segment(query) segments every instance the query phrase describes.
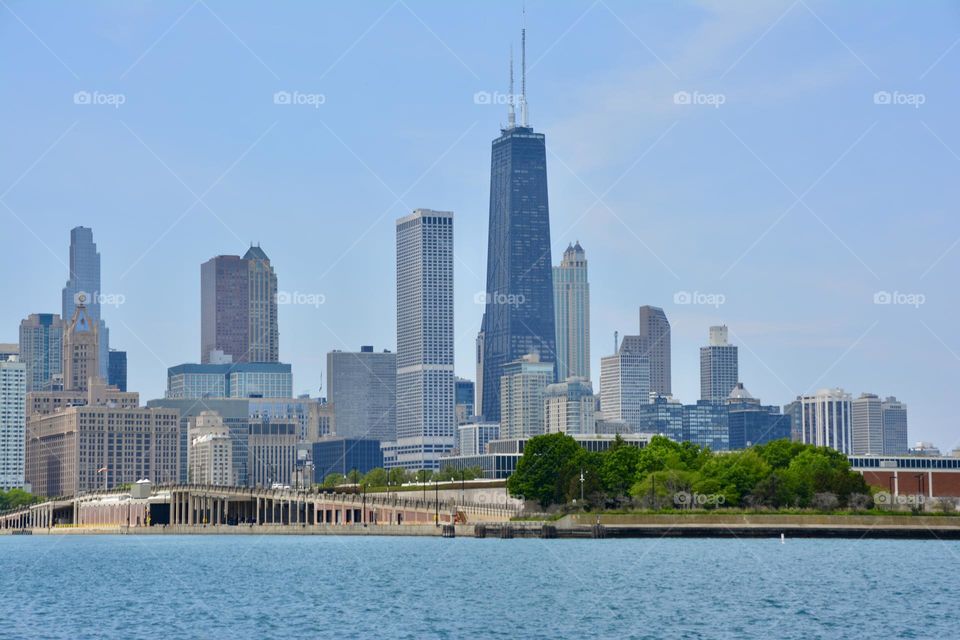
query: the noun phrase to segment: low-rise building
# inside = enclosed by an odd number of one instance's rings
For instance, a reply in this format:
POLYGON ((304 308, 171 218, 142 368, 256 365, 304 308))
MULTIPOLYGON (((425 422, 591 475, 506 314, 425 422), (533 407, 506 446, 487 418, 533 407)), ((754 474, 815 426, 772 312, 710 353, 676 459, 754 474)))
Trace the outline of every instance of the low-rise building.
POLYGON ((159 485, 177 482, 180 474, 179 441, 179 412, 168 409, 118 406, 112 403, 97 403, 94 396, 96 387, 92 386, 84 405, 66 407, 46 414, 31 416, 28 421, 26 444, 26 480, 36 495, 49 496, 75 495, 81 492, 111 488, 145 478, 159 485))
POLYGON ((363 475, 375 468, 380 468, 384 466, 382 453, 379 441, 371 439, 343 438, 333 436, 322 439, 312 444, 312 453, 314 473, 314 481, 319 484, 330 474, 336 473, 346 476, 353 470, 363 475))

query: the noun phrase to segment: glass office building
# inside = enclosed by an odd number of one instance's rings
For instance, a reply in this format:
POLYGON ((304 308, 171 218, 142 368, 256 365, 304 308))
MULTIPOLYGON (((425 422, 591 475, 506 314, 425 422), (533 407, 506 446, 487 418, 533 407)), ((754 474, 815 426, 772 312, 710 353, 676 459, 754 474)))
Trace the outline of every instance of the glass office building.
POLYGON ((280 363, 236 363, 232 364, 182 364, 168 369, 167 398, 292 398, 292 373, 290 364, 280 363))
POLYGON ((504 366, 530 353, 539 353, 542 362, 556 363, 556 341, 545 144, 545 136, 526 126, 509 126, 492 144, 489 219, 485 308, 482 323, 482 397, 478 399, 483 419, 495 422, 501 420, 500 381, 504 366))

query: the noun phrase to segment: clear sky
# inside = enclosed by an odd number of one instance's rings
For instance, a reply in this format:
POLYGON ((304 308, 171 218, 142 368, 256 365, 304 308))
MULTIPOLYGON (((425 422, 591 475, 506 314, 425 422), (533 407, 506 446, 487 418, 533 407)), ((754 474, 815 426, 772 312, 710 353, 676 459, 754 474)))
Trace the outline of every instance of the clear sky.
MULTIPOLYGON (((217 254, 242 254, 251 241, 260 243, 275 264, 281 291, 304 294, 280 308, 280 358, 294 366, 295 391, 317 394, 329 349, 395 348, 395 219, 418 207, 455 211, 457 373, 474 379, 473 348, 483 309, 474 298, 484 287, 491 141, 507 116, 496 92, 506 92, 509 46, 519 49, 520 2, 134 2, 1 2, 0 10, 0 298, 0 342, 16 342, 18 321, 31 312, 59 312, 71 226, 92 226, 102 257, 103 293, 122 295, 123 304, 103 307, 113 346, 129 352, 129 387, 147 399, 163 395, 166 366, 199 360, 199 264, 217 254), (288 91, 294 104, 275 104, 274 93, 288 91)), ((587 253, 591 278, 593 379, 598 386, 599 358, 613 351, 613 332, 635 333, 639 304, 663 306, 673 326, 673 389, 684 402, 699 396, 699 352, 710 324, 725 323, 740 351, 740 378, 754 395, 777 405, 822 386, 896 396, 909 404, 911 441, 926 439, 948 450, 960 443, 956 390, 960 372, 957 277, 960 266, 960 131, 957 126, 960 4, 944 2, 551 2, 526 2, 531 125, 547 135, 554 264, 568 243, 579 239, 587 253)))

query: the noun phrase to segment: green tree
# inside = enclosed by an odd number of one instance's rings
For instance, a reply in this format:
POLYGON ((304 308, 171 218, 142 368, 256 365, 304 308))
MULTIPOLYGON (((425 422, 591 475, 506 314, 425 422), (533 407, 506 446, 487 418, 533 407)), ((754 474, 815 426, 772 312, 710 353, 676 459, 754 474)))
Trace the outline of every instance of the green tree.
POLYGON ((40 502, 40 497, 31 494, 19 488, 13 488, 6 492, 0 491, 0 511, 17 508, 40 502))
POLYGON ((631 490, 631 495, 645 508, 652 509, 673 508, 677 506, 684 507, 690 505, 691 488, 694 472, 678 469, 667 469, 646 474, 643 479, 634 484, 631 490))
POLYGON ((565 434, 557 433, 535 436, 526 442, 523 455, 517 463, 517 470, 507 479, 507 487, 510 494, 516 497, 522 496, 530 500, 536 500, 542 507, 565 502, 571 475, 571 463, 582 449, 575 439, 565 434))
POLYGON ((432 478, 434 474, 432 470, 426 469, 420 469, 415 474, 415 481, 419 483, 424 483, 429 482, 432 478))
POLYGON ((397 468, 390 469, 388 473, 389 485, 394 486, 400 486, 409 480, 409 475, 406 469, 397 467, 397 468))
POLYGON ((370 470, 363 478, 363 484, 368 487, 383 487, 387 485, 387 472, 382 468, 378 467, 370 470))
POLYGON ((330 473, 323 479, 322 487, 327 488, 334 488, 345 483, 345 478, 342 474, 338 473, 330 473))
POLYGON ((641 457, 641 449, 631 445, 624 444, 621 438, 619 443, 615 441, 611 448, 602 456, 599 472, 603 487, 607 492, 616 497, 627 495, 634 481, 641 457))
POLYGON ((348 483, 356 485, 361 483, 363 476, 357 469, 353 469, 346 475, 346 480, 348 483))

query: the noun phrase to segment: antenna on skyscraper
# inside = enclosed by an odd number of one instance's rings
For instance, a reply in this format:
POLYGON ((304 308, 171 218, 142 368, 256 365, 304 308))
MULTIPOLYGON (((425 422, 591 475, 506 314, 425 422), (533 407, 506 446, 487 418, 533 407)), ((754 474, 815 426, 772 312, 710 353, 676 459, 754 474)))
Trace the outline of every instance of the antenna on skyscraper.
POLYGON ((614 353, 617 353, 618 349, 618 342, 619 344, 618 337, 618 331, 614 331, 614 353))
POLYGON ((510 63, 509 80, 508 107, 508 128, 513 129, 516 123, 514 100, 514 79, 513 54, 512 43, 510 49, 510 63))
POLYGON ((525 6, 524 4, 522 15, 521 48, 521 120, 523 128, 528 126, 528 113, 526 97, 526 67, 525 44, 525 6))

